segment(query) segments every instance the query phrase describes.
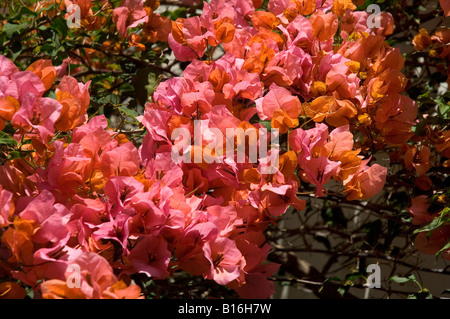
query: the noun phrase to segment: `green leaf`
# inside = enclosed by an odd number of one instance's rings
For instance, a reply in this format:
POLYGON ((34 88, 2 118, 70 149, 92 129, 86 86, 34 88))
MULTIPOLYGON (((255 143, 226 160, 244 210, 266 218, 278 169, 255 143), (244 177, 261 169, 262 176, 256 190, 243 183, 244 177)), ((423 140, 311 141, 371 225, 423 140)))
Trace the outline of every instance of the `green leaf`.
POLYGON ((65 39, 67 35, 68 30, 67 23, 65 19, 61 17, 58 18, 52 21, 51 26, 51 28, 55 30, 59 35, 62 39, 65 39))
POLYGON ((346 294, 349 288, 349 286, 340 286, 342 287, 338 287, 337 290, 340 295, 343 296, 346 294))
POLYGON ((450 91, 448 91, 442 95, 442 98, 446 99, 450 99, 450 91))
POLYGON ((21 157, 20 152, 18 151, 13 151, 9 152, 9 153, 7 157, 7 160, 20 159, 21 157))
POLYGON ((19 33, 20 27, 22 27, 18 24, 11 23, 7 22, 3 27, 3 31, 4 31, 7 37, 7 38, 11 39, 15 33, 19 33))
POLYGON ((407 299, 433 299, 433 297, 428 291, 424 290, 410 295, 408 295, 407 299))
POLYGON ((21 6, 19 11, 14 15, 10 17, 9 16, 9 20, 17 20, 23 17, 23 16, 30 15, 34 17, 37 17, 38 13, 32 10, 25 6, 21 6))
POLYGON ((172 11, 166 11, 161 14, 162 16, 166 16, 170 18, 173 21, 180 17, 186 17, 186 13, 187 9, 186 7, 181 7, 177 9, 172 11))
POLYGON ((16 141, 8 134, 2 131, 0 131, 0 145, 5 145, 13 147, 17 146, 17 141, 16 141))
POLYGON ((135 110, 131 109, 128 108, 123 106, 118 106, 120 107, 116 108, 128 116, 134 119, 136 119, 137 115, 138 117, 139 115, 135 110))
POLYGON ((446 103, 442 102, 441 101, 438 105, 438 107, 439 115, 447 119, 449 118, 450 105, 446 103))
POLYGON ((359 272, 355 272, 350 274, 349 274, 345 276, 346 281, 352 281, 352 282, 356 279, 360 278, 365 279, 365 278, 364 274, 363 274, 359 272))
POLYGON ((110 104, 114 106, 120 104, 120 99, 118 95, 116 94, 110 94, 106 96, 99 99, 98 102, 98 103, 105 104, 110 104))
POLYGON ((148 83, 145 87, 149 96, 151 96, 154 92, 158 86, 160 82, 161 78, 161 76, 154 73, 149 73, 148 76, 148 83))
POLYGON ((30 299, 33 299, 34 297, 34 290, 29 286, 25 286, 26 294, 30 299))
POLYGON ((450 294, 450 289, 445 289, 442 293, 441 295, 450 294))
POLYGON ((272 129, 271 125, 271 121, 269 120, 266 120, 258 122, 265 128, 269 131, 273 130, 272 129))
POLYGON ((405 283, 411 281, 411 279, 410 278, 397 276, 396 275, 392 277, 388 280, 393 281, 397 283, 405 283))
POLYGON ((320 287, 318 292, 321 293, 326 283, 333 281, 339 282, 340 284, 341 280, 339 276, 333 276, 335 277, 328 278, 324 281, 321 287, 320 287))
POLYGON ((427 236, 430 236, 432 232, 433 231, 438 228, 442 226, 444 224, 444 220, 441 218, 435 218, 429 223, 423 227, 415 230, 413 233, 413 235, 414 235, 421 232, 428 232, 427 236))
POLYGON ((21 42, 16 41, 18 42, 14 42, 12 46, 11 45, 11 50, 10 50, 12 54, 11 53, 12 60, 14 60, 19 56, 22 51, 23 47, 21 43, 21 42))
POLYGON ((434 255, 436 256, 436 257, 443 253, 445 250, 450 249, 450 241, 434 255))

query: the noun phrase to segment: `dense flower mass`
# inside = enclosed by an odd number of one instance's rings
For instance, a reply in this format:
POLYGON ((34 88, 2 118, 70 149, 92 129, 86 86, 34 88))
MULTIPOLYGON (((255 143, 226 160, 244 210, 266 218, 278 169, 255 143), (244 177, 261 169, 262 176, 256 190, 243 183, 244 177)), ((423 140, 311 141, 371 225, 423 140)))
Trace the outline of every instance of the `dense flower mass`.
MULTIPOLYGON (((280 265, 266 261, 270 248, 263 235, 268 226, 277 222, 289 207, 302 211, 307 202, 299 197, 306 185, 313 185, 313 196, 324 196, 335 190, 349 201, 370 199, 384 188, 388 170, 370 156, 370 151, 386 145, 403 149, 405 168, 422 176, 430 169, 430 149, 425 145, 404 147, 413 136, 418 110, 417 102, 403 94, 408 80, 402 73, 404 59, 398 48, 390 47, 384 38, 393 32, 394 20, 389 13, 381 13, 379 27, 368 27, 369 14, 356 8, 352 1, 333 0, 269 0, 267 10, 259 10, 262 1, 238 0, 205 2, 201 15, 173 20, 154 14, 157 1, 125 0, 111 12, 118 31, 123 37, 140 24, 145 32, 133 36, 137 48, 145 41, 167 41, 177 60, 188 63, 181 76, 160 82, 138 120, 147 133, 139 145, 128 139, 127 135, 113 129, 104 115, 88 116, 90 81, 83 83, 69 75, 61 75, 49 60, 38 60, 23 71, 7 58, 0 56, 0 128, 14 132, 10 150, 0 167, 0 273, 31 287, 43 298, 143 298, 140 287, 131 280, 133 274, 143 274, 154 279, 165 279, 180 271, 212 281, 234 290, 243 298, 269 298, 274 292, 274 283, 268 279, 280 265), (261 140, 239 135, 230 141, 226 136, 227 129, 254 131, 263 129, 278 130, 281 147, 274 149, 271 137, 265 145, 261 140), (81 276, 78 287, 69 288, 72 265, 79 267, 81 276), (278 158, 276 170, 268 175, 264 169, 274 158, 278 158), (266 156, 252 154, 252 146, 268 149, 266 156), (174 133, 180 128, 189 133, 189 141, 174 133), (173 154, 181 152, 185 161, 173 161, 173 154), (202 131, 201 141, 195 140, 194 131, 202 131), (239 149, 246 150, 243 154, 228 154, 239 149)), ((442 248, 450 234, 447 227, 429 239, 421 232, 416 240, 417 248, 434 253, 442 248)), ((416 225, 430 221, 432 216, 426 214, 426 198, 415 198, 410 210, 416 225)), ((91 9, 91 1, 65 1, 82 5, 82 25, 94 28, 99 22, 91 9)), ((423 32, 415 38, 416 48, 425 48, 445 39, 446 32, 430 38, 423 32)), ((0 292, 22 297, 22 288, 12 280, 0 285, 0 292)), ((435 146, 449 158, 450 137, 448 130, 435 146)))

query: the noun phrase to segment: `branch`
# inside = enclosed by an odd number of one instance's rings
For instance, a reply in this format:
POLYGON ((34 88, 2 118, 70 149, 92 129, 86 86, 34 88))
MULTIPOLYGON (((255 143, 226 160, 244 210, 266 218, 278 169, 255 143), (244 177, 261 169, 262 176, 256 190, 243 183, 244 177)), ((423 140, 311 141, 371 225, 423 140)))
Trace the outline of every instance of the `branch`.
POLYGON ((347 256, 356 258, 360 258, 364 257, 369 258, 378 258, 397 263, 403 266, 419 271, 445 275, 450 275, 450 271, 447 270, 448 267, 442 269, 436 268, 428 268, 416 266, 398 259, 389 255, 376 253, 367 251, 352 251, 348 252, 342 251, 335 252, 326 250, 316 249, 310 249, 292 248, 276 248, 283 253, 301 252, 305 252, 320 253, 340 256, 347 256))
POLYGON ((309 263, 302 259, 301 259, 291 252, 275 251, 269 254, 268 259, 273 262, 281 264, 280 269, 288 272, 300 280, 310 289, 311 289, 316 296, 321 299, 357 299, 357 297, 347 292, 343 296, 337 291, 338 285, 334 283, 327 283, 319 286, 318 283, 323 283, 327 280, 320 272, 309 263))

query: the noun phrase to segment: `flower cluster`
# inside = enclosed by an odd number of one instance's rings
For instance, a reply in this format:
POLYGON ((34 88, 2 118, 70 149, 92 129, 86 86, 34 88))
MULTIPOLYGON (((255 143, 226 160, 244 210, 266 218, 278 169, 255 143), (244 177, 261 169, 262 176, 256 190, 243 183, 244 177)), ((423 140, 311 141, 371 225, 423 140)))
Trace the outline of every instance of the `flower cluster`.
MULTIPOLYGON (((274 293, 274 283, 268 279, 280 266, 266 261, 270 247, 265 241, 264 231, 291 207, 302 211, 307 203, 297 196, 304 185, 313 185, 315 197, 329 193, 326 184, 333 180, 342 187, 341 194, 349 200, 366 200, 378 194, 384 186, 388 169, 371 161, 370 151, 388 145, 395 147, 405 144, 413 135, 412 129, 417 115, 417 103, 402 94, 408 81, 402 73, 403 58, 399 50, 389 46, 384 38, 393 31, 393 18, 387 13, 380 14, 378 27, 368 28, 369 13, 354 11, 357 6, 348 0, 269 0, 267 11, 259 9, 262 1, 214 0, 204 4, 201 15, 173 21, 168 42, 177 60, 189 63, 181 76, 169 79, 158 86, 139 121, 148 133, 137 146, 123 134, 110 128, 104 115, 88 117, 90 82, 81 83, 71 76, 62 76, 54 91, 50 90, 58 76, 50 61, 38 60, 25 71, 19 71, 12 61, 0 56, 0 128, 15 133, 0 169, 0 272, 0 276, 9 276, 33 288, 45 298, 140 298, 141 290, 131 279, 136 272, 157 279, 165 279, 180 271, 226 286, 245 298, 266 298, 274 293), (279 132, 282 147, 276 148, 273 138, 264 143, 246 134, 227 140, 227 129, 254 132, 263 128, 279 132), (68 268, 76 264, 81 271, 80 286, 71 288, 66 284, 72 274, 68 268), (254 145, 268 150, 264 156, 255 156, 251 150, 254 145), (191 161, 174 162, 172 154, 180 152, 191 161), (188 142, 176 131, 181 128, 193 136, 188 142), (274 157, 278 159, 275 171, 269 174, 263 169, 273 164, 274 157), (190 144, 198 127, 202 130, 201 140, 190 144), (228 152, 244 148, 243 159, 228 152), (214 132, 222 132, 220 141, 214 132)), ((155 23, 148 15, 156 2, 125 0, 112 14, 120 34, 125 35, 130 28, 155 23)), ((11 282, 5 288, 20 296, 20 287, 11 282)), ((95 19, 87 5, 82 11, 84 19, 95 19)))
MULTIPOLYGON (((450 238, 449 199, 449 189, 434 189, 430 171, 432 167, 440 167, 444 172, 450 165, 450 130, 448 130, 449 104, 443 97, 432 98, 430 94, 425 93, 424 97, 430 98, 429 103, 432 109, 423 115, 424 119, 421 124, 424 129, 422 133, 415 137, 415 145, 407 145, 403 147, 403 159, 404 167, 416 175, 415 185, 425 193, 414 197, 408 210, 412 217, 412 224, 420 227, 415 232, 414 244, 416 248, 424 254, 435 255, 442 253, 443 257, 450 260, 450 249, 449 242, 450 238), (446 118, 443 123, 438 122, 434 123, 430 119, 429 115, 435 115, 435 107, 437 106, 438 114, 446 118)), ((431 63, 436 67, 437 71, 447 75, 447 88, 450 84, 450 28, 443 26, 430 35, 426 29, 420 29, 418 33, 414 38, 412 43, 417 53, 423 54, 429 58, 431 63)), ((440 5, 445 17, 450 17, 450 5, 448 1, 441 0, 440 5)))
POLYGON ((15 151, 11 150, 0 169, 1 191, 1 241, 2 271, 28 285, 40 290, 44 298, 66 297, 109 298, 139 297, 140 288, 130 283, 130 275, 137 273, 143 273, 155 279, 163 279, 180 270, 212 280, 236 290, 243 297, 267 297, 274 292, 273 283, 266 280, 279 266, 265 262, 269 249, 262 232, 271 220, 266 197, 279 197, 275 214, 282 214, 290 202, 301 207, 303 203, 295 197, 296 188, 290 185, 254 183, 254 206, 215 195, 206 192, 216 187, 225 190, 232 185, 238 191, 237 167, 230 171, 225 167, 217 167, 210 172, 212 176, 202 177, 202 169, 174 164, 169 148, 159 147, 164 141, 165 127, 176 122, 176 117, 169 121, 163 113, 150 115, 150 108, 142 120, 149 132, 139 149, 123 135, 111 130, 105 117, 101 115, 88 119, 86 113, 89 102, 89 82, 84 84, 69 76, 63 76, 50 98, 43 95, 54 82, 56 72, 49 61, 39 60, 24 71, 19 71, 11 60, 1 57, 0 66, 2 80, 1 115, 4 127, 16 130, 13 142, 15 151), (67 288, 66 281, 70 275, 66 268, 75 264, 81 268, 81 286, 74 289, 67 288))
POLYGON ((448 241, 450 237, 450 229, 449 214, 450 210, 446 208, 443 209, 439 207, 441 205, 432 205, 426 195, 421 195, 412 199, 411 207, 407 210, 412 216, 412 225, 422 226, 417 230, 414 240, 414 244, 417 249, 424 254, 435 255, 441 252, 445 259, 450 260, 450 250, 448 246, 448 241))
POLYGON ((139 46, 141 41, 148 42, 167 41, 167 37, 170 32, 170 19, 154 12, 160 5, 159 1, 155 0, 124 0, 114 7, 110 1, 74 0, 41 0, 34 5, 33 9, 51 16, 55 15, 62 11, 66 11, 65 18, 70 21, 75 28, 82 28, 86 30, 98 30, 106 23, 110 15, 112 15, 112 20, 117 30, 121 36, 133 38, 134 42, 139 38, 139 46), (129 31, 138 26, 139 24, 142 30, 139 35, 135 34, 129 35, 129 31), (79 18, 79 22, 74 20, 79 18))
MULTIPOLYGON (((268 11, 256 10, 258 5, 247 1, 213 1, 204 5, 202 15, 174 21, 168 41, 178 60, 191 62, 185 69, 182 77, 171 79, 160 85, 153 96, 154 103, 147 105, 146 114, 158 113, 177 118, 177 125, 188 125, 192 119, 202 119, 206 127, 237 126, 248 128, 267 122, 271 127, 288 136, 289 146, 281 156, 282 165, 286 165, 285 184, 297 169, 301 180, 317 186, 316 195, 324 195, 322 186, 332 178, 343 183, 348 200, 367 199, 379 192, 384 184, 386 169, 377 164, 369 166, 360 151, 387 144, 395 146, 404 144, 413 134, 411 130, 417 115, 417 103, 401 94, 408 80, 401 74, 403 58, 398 49, 390 48, 383 39, 393 31, 393 18, 388 14, 379 15, 379 28, 371 29, 367 27, 368 13, 354 12, 355 6, 349 1, 303 1, 268 1, 268 11), (221 44, 226 54, 213 61, 215 50, 221 44), (362 138, 354 145, 354 131, 362 133, 362 138), (305 130, 309 120, 316 122, 316 126, 305 130), (219 112, 223 121, 214 121, 219 112), (334 128, 330 135, 329 127, 334 128)), ((165 136, 170 137, 171 127, 165 136)))
MULTIPOLYGON (((426 29, 420 29, 418 34, 414 37, 413 42, 414 48, 418 51, 427 51, 430 57, 435 58, 441 59, 447 66, 450 60, 450 27, 442 27, 437 30, 434 34, 430 35, 426 29)), ((447 67, 447 82, 450 86, 450 68, 447 67)))

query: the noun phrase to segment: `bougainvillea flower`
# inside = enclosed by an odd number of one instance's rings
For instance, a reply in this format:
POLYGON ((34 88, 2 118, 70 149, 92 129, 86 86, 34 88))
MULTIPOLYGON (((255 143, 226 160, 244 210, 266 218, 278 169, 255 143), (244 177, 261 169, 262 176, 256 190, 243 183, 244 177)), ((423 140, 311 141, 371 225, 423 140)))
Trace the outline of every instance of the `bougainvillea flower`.
POLYGON ((440 5, 444 12, 444 16, 448 17, 449 15, 450 17, 450 3, 448 1, 444 0, 439 0, 440 5))
POLYGON ((174 192, 168 187, 162 187, 158 195, 153 191, 147 192, 134 195, 131 199, 130 204, 136 211, 138 213, 138 217, 141 219, 143 227, 146 229, 150 229, 163 226, 168 218, 170 213, 170 199, 174 192))
POLYGON ((375 118, 376 125, 383 133, 383 135, 387 137, 386 141, 391 144, 396 145, 404 144, 407 139, 412 135, 411 127, 412 127, 417 116, 417 110, 418 106, 416 102, 406 96, 398 94, 392 94, 377 108, 374 120, 375 118))
POLYGON ((224 18, 214 22, 214 28, 215 30, 214 35, 218 43, 227 43, 233 40, 235 32, 235 28, 233 23, 233 19, 228 17, 224 17, 224 18))
POLYGON ((387 171, 387 168, 382 166, 378 164, 374 164, 371 166, 366 166, 368 160, 361 161, 360 169, 353 175, 349 177, 344 181, 345 191, 347 195, 347 200, 363 199, 367 199, 379 193, 382 189, 385 183, 387 171))
POLYGON ((431 221, 435 216, 427 211, 431 204, 427 203, 428 199, 426 195, 421 195, 416 197, 411 200, 411 207, 407 210, 413 215, 412 222, 415 225, 420 225, 425 224, 431 221))
POLYGON ((6 281, 0 283, 0 299, 22 299, 26 296, 26 292, 25 288, 24 288, 17 283, 8 281, 6 281))
POLYGON ((54 67, 52 64, 51 60, 46 60, 40 59, 31 64, 26 71, 30 71, 36 74, 41 80, 44 85, 46 90, 49 90, 53 84, 56 78, 56 72, 54 67))
POLYGON ((144 273, 151 277, 158 279, 165 279, 169 274, 168 267, 171 254, 167 247, 167 242, 163 239, 150 235, 142 238, 131 251, 130 256, 131 261, 134 268, 137 272, 144 273))
POLYGON ((327 74, 325 80, 327 86, 327 90, 332 93, 340 99, 349 99, 358 98, 358 95, 360 95, 359 88, 359 79, 357 74, 359 67, 359 63, 350 61, 343 58, 340 63, 334 64, 327 74), (352 69, 352 65, 357 65, 355 70, 352 69))
POLYGON ((345 180, 351 175, 355 174, 358 170, 360 166, 363 156, 357 154, 361 153, 360 152, 360 148, 356 150, 352 150, 344 151, 341 155, 339 159, 340 163, 341 163, 340 166, 338 174, 339 174, 339 180, 345 181, 343 180, 345 180))
POLYGON ((12 200, 12 193, 6 190, 2 189, 0 189, 0 228, 5 227, 11 224, 10 218, 14 212, 15 208, 14 202, 12 200))
POLYGON ((311 23, 313 30, 313 36, 320 41, 324 42, 330 40, 336 32, 338 27, 338 19, 337 15, 331 12, 325 13, 319 10, 312 14, 310 18, 311 23))
POLYGON ((55 202, 54 196, 49 191, 43 190, 38 196, 31 201, 19 215, 22 218, 26 220, 33 220, 40 226, 34 234, 32 238, 34 242, 42 244, 50 242, 55 244, 67 235, 67 231, 66 226, 70 218, 70 213, 64 205, 55 202))
POLYGON ((334 0, 333 2, 332 9, 333 13, 337 14, 339 17, 343 17, 347 10, 354 10, 356 9, 356 5, 351 1, 353 0, 334 0))
POLYGON ((267 264, 263 264, 253 269, 245 274, 245 284, 241 286, 234 288, 240 296, 240 297, 250 299, 264 299, 268 298, 275 293, 275 284, 266 278, 271 276, 279 269, 280 265, 273 263, 269 263, 267 264))
POLYGON ((130 216, 126 214, 118 214, 114 219, 108 222, 104 222, 99 226, 97 230, 93 231, 92 235, 95 240, 114 240, 119 243, 122 247, 123 253, 127 254, 129 252, 127 248, 128 243, 129 229, 128 224, 130 216))
POLYGON ((35 222, 31 220, 15 219, 13 223, 13 227, 8 227, 3 234, 1 239, 1 243, 9 249, 10 255, 8 261, 12 263, 21 263, 27 265, 32 265, 34 262, 34 245, 32 239, 33 234, 36 228, 35 222))
POLYGON ((186 79, 182 77, 176 77, 168 80, 160 84, 157 88, 153 94, 153 100, 157 103, 164 105, 169 108, 173 109, 176 113, 180 115, 182 114, 181 97, 184 93, 194 91, 194 85, 193 81, 186 79))
POLYGON ((286 89, 275 84, 272 84, 269 93, 259 100, 255 101, 257 110, 259 117, 263 120, 272 119, 275 111, 280 110, 285 110, 287 115, 294 119, 300 116, 301 104, 298 97, 294 96, 286 89))
MULTIPOLYGON (((418 233, 414 240, 414 246, 421 252, 425 254, 433 255, 442 249, 444 245, 448 243, 448 238, 450 238, 450 225, 445 225, 433 230, 430 235, 427 231, 418 233)), ((443 255, 448 258, 448 252, 447 255, 443 255)))
POLYGON ((305 161, 299 158, 299 164, 302 169, 304 173, 304 177, 311 183, 317 186, 316 196, 323 196, 323 185, 329 182, 331 178, 337 174, 339 167, 339 162, 330 161, 327 157, 322 156, 315 158, 311 158, 305 161))
POLYGON ((272 0, 274 1, 269 1, 268 7, 268 11, 272 13, 278 17, 283 23, 287 23, 292 20, 299 15, 309 15, 316 10, 317 1, 312 0, 302 1, 277 0, 276 0, 272 0))
POLYGON ((420 29, 419 32, 414 38, 412 42, 416 50, 421 51, 426 49, 432 44, 431 37, 426 29, 420 29))
POLYGON ((245 260, 236 245, 234 241, 224 237, 220 237, 213 241, 205 243, 203 249, 206 257, 210 263, 211 267, 209 273, 204 274, 205 278, 212 279, 221 285, 225 285, 239 277, 242 270, 245 266, 245 260))
MULTIPOLYGON (((12 281, 31 286, 44 298, 142 298, 139 286, 128 283, 146 277, 162 280, 181 272, 201 277, 232 289, 242 298, 268 298, 275 292, 275 285, 271 277, 280 265, 266 262, 270 249, 264 234, 270 224, 274 224, 289 210, 305 210, 307 202, 298 197, 302 190, 324 197, 332 188, 349 200, 368 200, 379 193, 385 184, 387 169, 378 164, 369 165, 371 150, 400 146, 391 161, 417 173, 413 183, 419 190, 432 191, 432 181, 427 175, 434 150, 450 158, 450 132, 423 127, 424 135, 414 135, 413 128, 417 123, 417 103, 402 94, 408 83, 402 72, 405 62, 400 49, 389 47, 385 37, 393 32, 393 17, 387 13, 378 14, 379 27, 372 27, 373 17, 366 12, 352 12, 363 0, 269 0, 265 12, 261 0, 214 0, 203 3, 203 12, 174 20, 154 13, 160 1, 121 0, 108 10, 120 36, 128 36, 128 50, 108 40, 101 47, 109 55, 122 57, 135 50, 144 50, 147 42, 167 41, 177 61, 182 62, 182 74, 159 83, 137 120, 141 138, 112 126, 104 115, 88 117, 90 82, 82 83, 65 73, 82 71, 80 61, 71 57, 55 69, 49 60, 38 60, 22 72, 7 58, 0 56, 0 129, 14 138, 1 145, 0 186, 0 272, 7 272, 9 277, 0 287, 0 296, 23 296, 23 289, 12 281), (67 284, 75 264, 80 270, 80 287, 69 288, 67 284), (269 129, 278 129, 279 138, 261 139, 269 129), (265 154, 254 151, 272 147, 265 154), (237 136, 227 136, 228 131, 237 132, 237 136), (78 64, 76 71, 68 65, 78 64), (136 34, 128 34, 137 26, 136 34)), ((415 239, 416 248, 426 253, 436 253, 449 240, 448 228, 446 224, 431 235, 420 232, 415 239)), ((81 9, 83 27, 96 30, 105 20, 101 10, 94 14, 92 0, 66 0, 65 5, 78 4, 81 9)), ((437 215, 428 211, 427 196, 413 198, 410 209, 414 226, 431 222, 437 215)), ((449 41, 449 31, 443 27, 433 35, 420 32, 413 44, 420 50, 443 45, 449 41)), ((94 71, 109 68, 99 51, 87 48, 85 57, 94 71)), ((448 49, 429 52, 435 57, 447 57, 448 49)), ((201 5, 199 0, 184 0, 185 5, 201 5)), ((165 56, 154 45, 151 49, 155 56, 165 56)))
POLYGON ((2 185, 2 188, 7 190, 13 193, 17 196, 30 196, 35 188, 35 184, 31 180, 27 178, 28 174, 26 175, 19 169, 13 166, 8 165, 0 166, 0 185, 2 185))
POLYGON ((436 149, 440 151, 445 157, 450 158, 450 130, 446 130, 448 131, 445 131, 440 134, 438 142, 436 144, 436 149))
POLYGON ((80 186, 84 187, 86 180, 87 182, 91 173, 90 167, 91 165, 91 159, 86 157, 83 149, 80 144, 72 143, 64 150, 62 141, 55 141, 55 154, 48 165, 48 169, 46 171, 48 183, 51 187, 67 189, 67 191, 76 189, 80 186))
POLYGON ((349 131, 349 127, 348 125, 342 126, 335 129, 329 134, 329 141, 321 148, 325 151, 320 154, 323 156, 325 156, 334 161, 339 161, 342 156, 345 152, 353 150, 354 141, 353 140, 353 134, 349 131))
POLYGON ((43 298, 48 299, 70 298, 79 299, 93 299, 114 298, 113 295, 117 298, 138 298, 141 290, 137 287, 133 287, 134 289, 127 291, 129 294, 118 293, 119 296, 115 294, 116 290, 121 290, 125 288, 118 280, 114 274, 111 266, 104 258, 97 254, 92 252, 85 252, 71 262, 78 267, 74 269, 80 269, 79 287, 68 288, 67 282, 73 274, 69 269, 66 272, 66 281, 56 279, 44 281, 41 286, 43 298))
POLYGON ((244 257, 246 262, 244 269, 245 273, 235 280, 229 283, 227 286, 236 290, 242 298, 266 298, 272 294, 273 294, 275 288, 274 283, 267 279, 270 276, 279 268, 279 264, 271 263, 261 264, 267 257, 270 247, 268 244, 264 244, 264 237, 260 232, 250 231, 236 236, 235 240, 238 248, 244 257))
POLYGON ((12 74, 19 72, 19 70, 15 64, 10 60, 4 56, 2 55, 0 55, 0 76, 8 78, 10 78, 12 74))
POLYGON ((102 172, 105 177, 118 176, 133 176, 138 172, 140 163, 138 151, 132 142, 127 142, 112 150, 102 153, 100 159, 102 172))
POLYGON ((145 176, 150 180, 160 180, 166 186, 172 188, 180 185, 183 177, 183 173, 182 169, 171 160, 171 156, 168 152, 166 153, 158 153, 155 158, 150 160, 146 165, 145 176))
POLYGON ((408 169, 415 169, 419 176, 424 174, 431 168, 430 159, 431 152, 429 147, 425 145, 422 145, 419 150, 417 146, 413 146, 409 148, 406 152, 404 156, 405 167, 408 169))
MULTIPOLYGON (((37 97, 41 97, 46 90, 46 89, 40 78, 34 73, 30 71, 19 71, 19 72, 12 74, 10 84, 6 91, 3 92, 6 96, 10 95, 18 100, 22 103, 23 98, 28 94, 31 94, 37 97)), ((2 85, 7 85, 7 82, 2 85)))
POLYGON ((406 78, 400 71, 388 69, 384 71, 376 77, 372 78, 367 85, 368 87, 368 93, 370 97, 370 103, 372 104, 382 99, 389 94, 398 93, 402 92, 406 86, 407 82, 406 78))
POLYGON ((282 110, 277 110, 273 113, 273 117, 271 121, 271 126, 276 129, 278 129, 281 134, 283 134, 287 133, 288 129, 297 127, 299 124, 299 122, 297 118, 293 118, 288 115, 285 110, 281 109, 282 110))
POLYGON ((280 86, 285 87, 291 86, 299 89, 302 94, 306 96, 311 82, 312 82, 312 75, 311 71, 312 67, 312 60, 309 54, 307 54, 300 48, 296 46, 291 46, 290 48, 279 53, 267 64, 264 74, 263 79, 266 87, 270 87, 273 82, 280 86))
POLYGON ((185 45, 181 44, 174 40, 172 33, 171 32, 168 36, 168 43, 174 54, 177 59, 178 60, 184 62, 193 60, 200 56, 203 56, 203 53, 198 53, 188 46, 183 46, 185 45))
POLYGON ((203 252, 202 248, 205 243, 216 238, 219 230, 215 223, 208 221, 198 223, 194 222, 202 216, 196 216, 183 231, 178 238, 178 243, 177 248, 174 253, 174 256, 178 259, 178 263, 181 268, 191 274, 196 275, 201 275, 204 273, 211 271, 211 267, 203 252))
POLYGON ((382 48, 384 43, 384 37, 379 35, 364 33, 359 33, 356 41, 348 41, 343 44, 337 52, 346 58, 356 62, 362 63, 369 58, 374 58, 382 48))
POLYGON ((107 195, 109 200, 108 205, 110 208, 110 212, 114 218, 119 212, 124 212, 125 207, 131 203, 133 196, 143 191, 144 185, 132 177, 126 176, 112 176, 106 183, 104 191, 105 195, 107 195))
POLYGON ((90 100, 90 95, 88 89, 89 89, 90 81, 85 84, 78 82, 75 78, 68 76, 64 76, 56 89, 56 97, 63 107, 59 118, 55 125, 58 130, 65 131, 73 129, 86 121, 86 117, 85 115, 89 106, 90 100))
POLYGON ((0 129, 2 130, 5 126, 5 122, 7 121, 11 121, 15 112, 19 110, 20 106, 19 102, 14 98, 10 96, 6 96, 8 97, 0 97, 0 129))
POLYGON ((348 10, 342 18, 342 20, 341 29, 346 32, 350 35, 354 32, 364 32, 368 29, 367 23, 367 19, 369 15, 367 12, 363 11, 354 11, 348 10))
POLYGON ((198 57, 202 57, 206 48, 207 44, 216 46, 218 43, 213 32, 202 29, 200 17, 196 16, 195 17, 185 18, 179 18, 175 21, 172 22, 172 32, 169 36, 169 45, 174 51, 175 57, 182 59, 179 61, 185 61, 192 60, 198 57), (179 55, 181 54, 188 54, 188 56, 179 55))
POLYGON ((368 12, 364 11, 355 11, 347 10, 342 18, 341 29, 345 31, 348 35, 355 34, 362 32, 371 33, 382 36, 387 36, 392 34, 394 30, 394 19, 392 15, 388 12, 381 12, 375 15, 370 16, 368 12), (369 17, 373 18, 374 25, 371 25, 368 21, 369 17))
POLYGON ((143 39, 155 43, 159 41, 167 42, 168 40, 169 34, 171 34, 172 23, 169 17, 164 17, 157 13, 153 13, 153 14, 149 16, 148 22, 144 23, 143 27, 143 39))
POLYGON ((144 0, 123 0, 119 6, 113 10, 113 21, 116 25, 119 32, 122 36, 126 36, 127 30, 135 27, 142 23, 148 22, 148 16, 147 12, 144 7, 144 0))
POLYGON ((285 29, 283 26, 279 26, 279 28, 287 38, 287 43, 291 48, 293 44, 294 45, 304 50, 307 50, 312 47, 313 39, 313 29, 310 20, 302 15, 298 15, 294 20, 290 22, 288 26, 285 29))
POLYGON ((183 110, 183 114, 187 116, 195 115, 200 116, 200 114, 204 114, 209 112, 212 106, 213 101, 215 96, 212 86, 211 82, 204 82, 196 85, 196 91, 192 92, 188 92, 184 94, 181 98, 181 103, 183 110))
POLYGON ((336 127, 348 125, 349 123, 349 119, 354 118, 357 114, 357 110, 354 104, 349 100, 339 100, 332 96, 320 96, 312 101, 311 103, 304 105, 304 110, 307 115, 312 118, 316 122, 322 122, 325 118, 327 123, 336 127))
POLYGON ((62 105, 54 99, 43 97, 38 97, 31 93, 26 93, 22 100, 20 109, 15 113, 12 119, 12 122, 15 127, 19 127, 26 132, 30 132, 32 129, 36 130, 40 141, 44 144, 48 142, 55 130, 54 125, 61 113, 62 105))

